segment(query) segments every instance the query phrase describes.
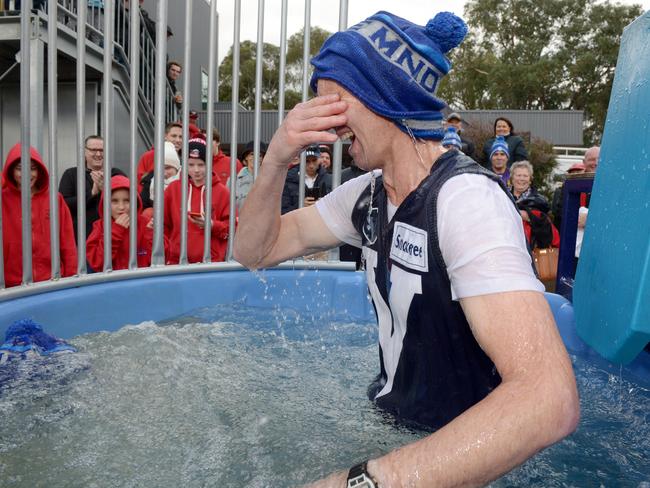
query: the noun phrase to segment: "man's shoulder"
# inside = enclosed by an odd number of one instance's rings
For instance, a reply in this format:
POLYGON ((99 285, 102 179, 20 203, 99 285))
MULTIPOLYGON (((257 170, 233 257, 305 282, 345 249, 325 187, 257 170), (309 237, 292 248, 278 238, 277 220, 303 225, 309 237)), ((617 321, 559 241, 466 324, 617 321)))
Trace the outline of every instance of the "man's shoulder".
POLYGON ((154 150, 153 148, 144 152, 140 157, 140 161, 144 160, 145 159, 153 158, 154 156, 154 150))
POLYGON ((69 167, 66 169, 65 169, 62 175, 62 179, 70 176, 71 175, 76 175, 77 173, 77 165, 69 167))
POLYGON ((286 180, 287 183, 298 183, 299 181, 299 175, 300 167, 301 166, 297 165, 288 170, 286 180))

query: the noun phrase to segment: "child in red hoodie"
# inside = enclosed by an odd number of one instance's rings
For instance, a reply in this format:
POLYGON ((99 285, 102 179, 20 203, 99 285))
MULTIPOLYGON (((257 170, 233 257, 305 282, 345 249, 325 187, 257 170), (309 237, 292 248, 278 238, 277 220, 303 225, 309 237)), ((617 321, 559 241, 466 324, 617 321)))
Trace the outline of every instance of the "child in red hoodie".
MULTIPOLYGON (((5 286, 10 287, 22 284, 22 218, 21 195, 21 145, 17 142, 8 153, 2 176, 2 227, 5 286)), ((31 163, 30 182, 32 196, 31 201, 32 241, 32 260, 33 282, 43 281, 51 278, 50 212, 49 195, 49 175, 40 155, 34 148, 30 148, 31 163)), ((71 214, 63 198, 59 193, 58 197, 61 277, 73 276, 77 270, 77 255, 71 214)))
MULTIPOLYGON (((120 175, 111 177, 111 207, 112 263, 112 270, 127 269, 129 264, 129 237, 130 217, 129 213, 130 203, 129 190, 130 186, 129 179, 120 175)), ((142 215, 142 202, 138 195, 137 255, 137 267, 150 267, 153 236, 153 221, 142 215)), ((103 194, 99 201, 99 209, 100 219, 94 222, 91 234, 87 240, 87 259, 92 268, 100 272, 103 268, 104 262, 104 233, 103 210, 103 194)))
POLYGON ((181 210, 182 180, 177 180, 169 184, 165 192, 164 206, 165 216, 164 220, 165 234, 169 240, 167 259, 167 264, 175 264, 179 263, 180 248, 181 218, 188 218, 187 257, 190 263, 201 262, 203 258, 204 242, 204 231, 206 218, 211 218, 211 258, 212 262, 224 261, 226 252, 229 227, 229 207, 230 193, 213 171, 212 176, 212 200, 211 205, 207 205, 205 195, 207 175, 206 154, 206 142, 199 138, 188 141, 188 216, 181 216, 181 210))

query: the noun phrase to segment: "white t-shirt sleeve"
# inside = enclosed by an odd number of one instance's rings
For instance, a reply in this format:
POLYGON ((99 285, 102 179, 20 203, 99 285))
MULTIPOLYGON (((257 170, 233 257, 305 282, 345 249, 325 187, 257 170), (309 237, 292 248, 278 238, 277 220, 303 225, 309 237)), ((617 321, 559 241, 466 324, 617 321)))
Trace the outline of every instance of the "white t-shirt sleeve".
MULTIPOLYGON (((468 297, 500 292, 524 290, 544 291, 544 286, 535 276, 527 248, 520 214, 498 184, 481 175, 464 174, 452 178, 444 184, 438 197, 437 208, 437 221, 439 244, 451 283, 451 293, 454 300, 468 297)), ((339 240, 357 247, 361 247, 361 237, 352 224, 351 215, 358 198, 370 182, 370 175, 366 174, 347 182, 316 202, 316 207, 329 229, 339 240)))
POLYGON ((512 203, 497 183, 481 175, 463 174, 452 178, 442 186, 437 203, 437 226, 440 248, 451 283, 452 299, 456 299, 501 292, 526 290, 544 291, 544 286, 535 276, 526 244, 521 217, 512 203))
POLYGON ((330 231, 341 241, 356 247, 361 248, 362 244, 362 238, 353 225, 351 217, 355 205, 361 194, 370 182, 370 174, 367 173, 344 183, 316 202, 316 207, 330 231))

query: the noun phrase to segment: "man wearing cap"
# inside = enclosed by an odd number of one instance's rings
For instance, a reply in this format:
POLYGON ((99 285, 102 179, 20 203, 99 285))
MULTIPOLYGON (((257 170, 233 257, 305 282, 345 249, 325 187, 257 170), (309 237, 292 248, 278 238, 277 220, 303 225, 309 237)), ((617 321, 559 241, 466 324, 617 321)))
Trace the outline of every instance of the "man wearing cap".
MULTIPOLYGON (((320 148, 316 145, 308 147, 305 152, 306 157, 305 174, 305 191, 304 206, 312 206, 318 199, 326 195, 331 189, 331 176, 320 164, 320 148)), ((297 209, 299 204, 300 166, 298 165, 290 169, 287 175, 286 180, 282 194, 282 201, 281 210, 282 214, 297 209)))
POLYGON ((267 267, 294 257, 348 243, 362 248, 368 285, 378 317, 380 372, 368 391, 370 399, 381 409, 402 421, 427 426, 433 433, 412 444, 341 471, 315 483, 314 487, 476 486, 488 483, 576 429, 580 404, 571 365, 539 281, 534 277, 519 214, 500 178, 457 151, 442 149, 444 103, 434 95, 441 77, 452 67, 444 54, 460 44, 467 31, 466 24, 452 13, 438 13, 424 28, 386 12, 380 12, 347 30, 330 36, 313 61, 312 88, 318 97, 294 107, 274 136, 259 175, 243 207, 235 240, 235 258, 251 269, 267 267), (334 143, 337 137, 352 140, 349 153, 359 167, 370 172, 342 185, 313 205, 280 216, 279 199, 290 159, 312 143, 334 143))
POLYGON ((187 215, 181 215, 182 189, 182 179, 177 179, 170 183, 164 194, 164 230, 168 243, 165 250, 167 264, 178 264, 180 258, 182 221, 187 219, 187 259, 190 264, 203 261, 205 231, 206 221, 211 220, 210 251, 210 258, 212 262, 224 261, 226 253, 229 229, 230 209, 229 203, 230 193, 216 174, 212 171, 211 188, 211 202, 207 201, 207 173, 212 167, 206 163, 207 151, 206 141, 200 138, 188 140, 188 150, 187 215))
POLYGON ((461 145, 460 150, 465 154, 470 157, 474 158, 475 146, 473 142, 465 137, 463 133, 463 121, 460 115, 456 112, 451 112, 446 119, 447 127, 454 127, 461 140, 461 145))
POLYGON ((329 146, 323 144, 318 146, 320 153, 319 161, 320 167, 329 173, 332 171, 332 166, 331 151, 329 146))

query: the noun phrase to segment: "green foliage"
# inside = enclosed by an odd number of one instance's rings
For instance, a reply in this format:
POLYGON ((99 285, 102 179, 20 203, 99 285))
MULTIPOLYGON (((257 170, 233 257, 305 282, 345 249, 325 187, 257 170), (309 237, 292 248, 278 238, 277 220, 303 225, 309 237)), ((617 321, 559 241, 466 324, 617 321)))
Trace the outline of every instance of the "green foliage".
MULTIPOLYGON (((287 42, 287 51, 285 77, 285 108, 290 109, 302 100, 302 57, 304 32, 300 31, 289 38, 287 42)), ((263 50, 262 77, 262 109, 278 109, 278 104, 280 51, 279 47, 269 43, 264 43, 263 50)), ((257 43, 247 40, 240 43, 239 90, 239 97, 241 105, 250 110, 255 108, 255 88, 256 54, 257 43)), ((230 101, 232 96, 233 50, 231 46, 227 56, 223 60, 219 68, 220 79, 219 92, 219 101, 230 101)), ((312 27, 310 35, 310 56, 316 54, 330 33, 320 27, 312 27)))
POLYGON ((592 0, 470 0, 465 7, 465 16, 471 31, 464 43, 450 55, 454 69, 441 85, 440 96, 454 107, 472 109, 567 109, 585 110, 585 144, 597 143, 602 134, 623 28, 642 13, 641 7, 612 4, 607 0, 597 3, 592 0))

